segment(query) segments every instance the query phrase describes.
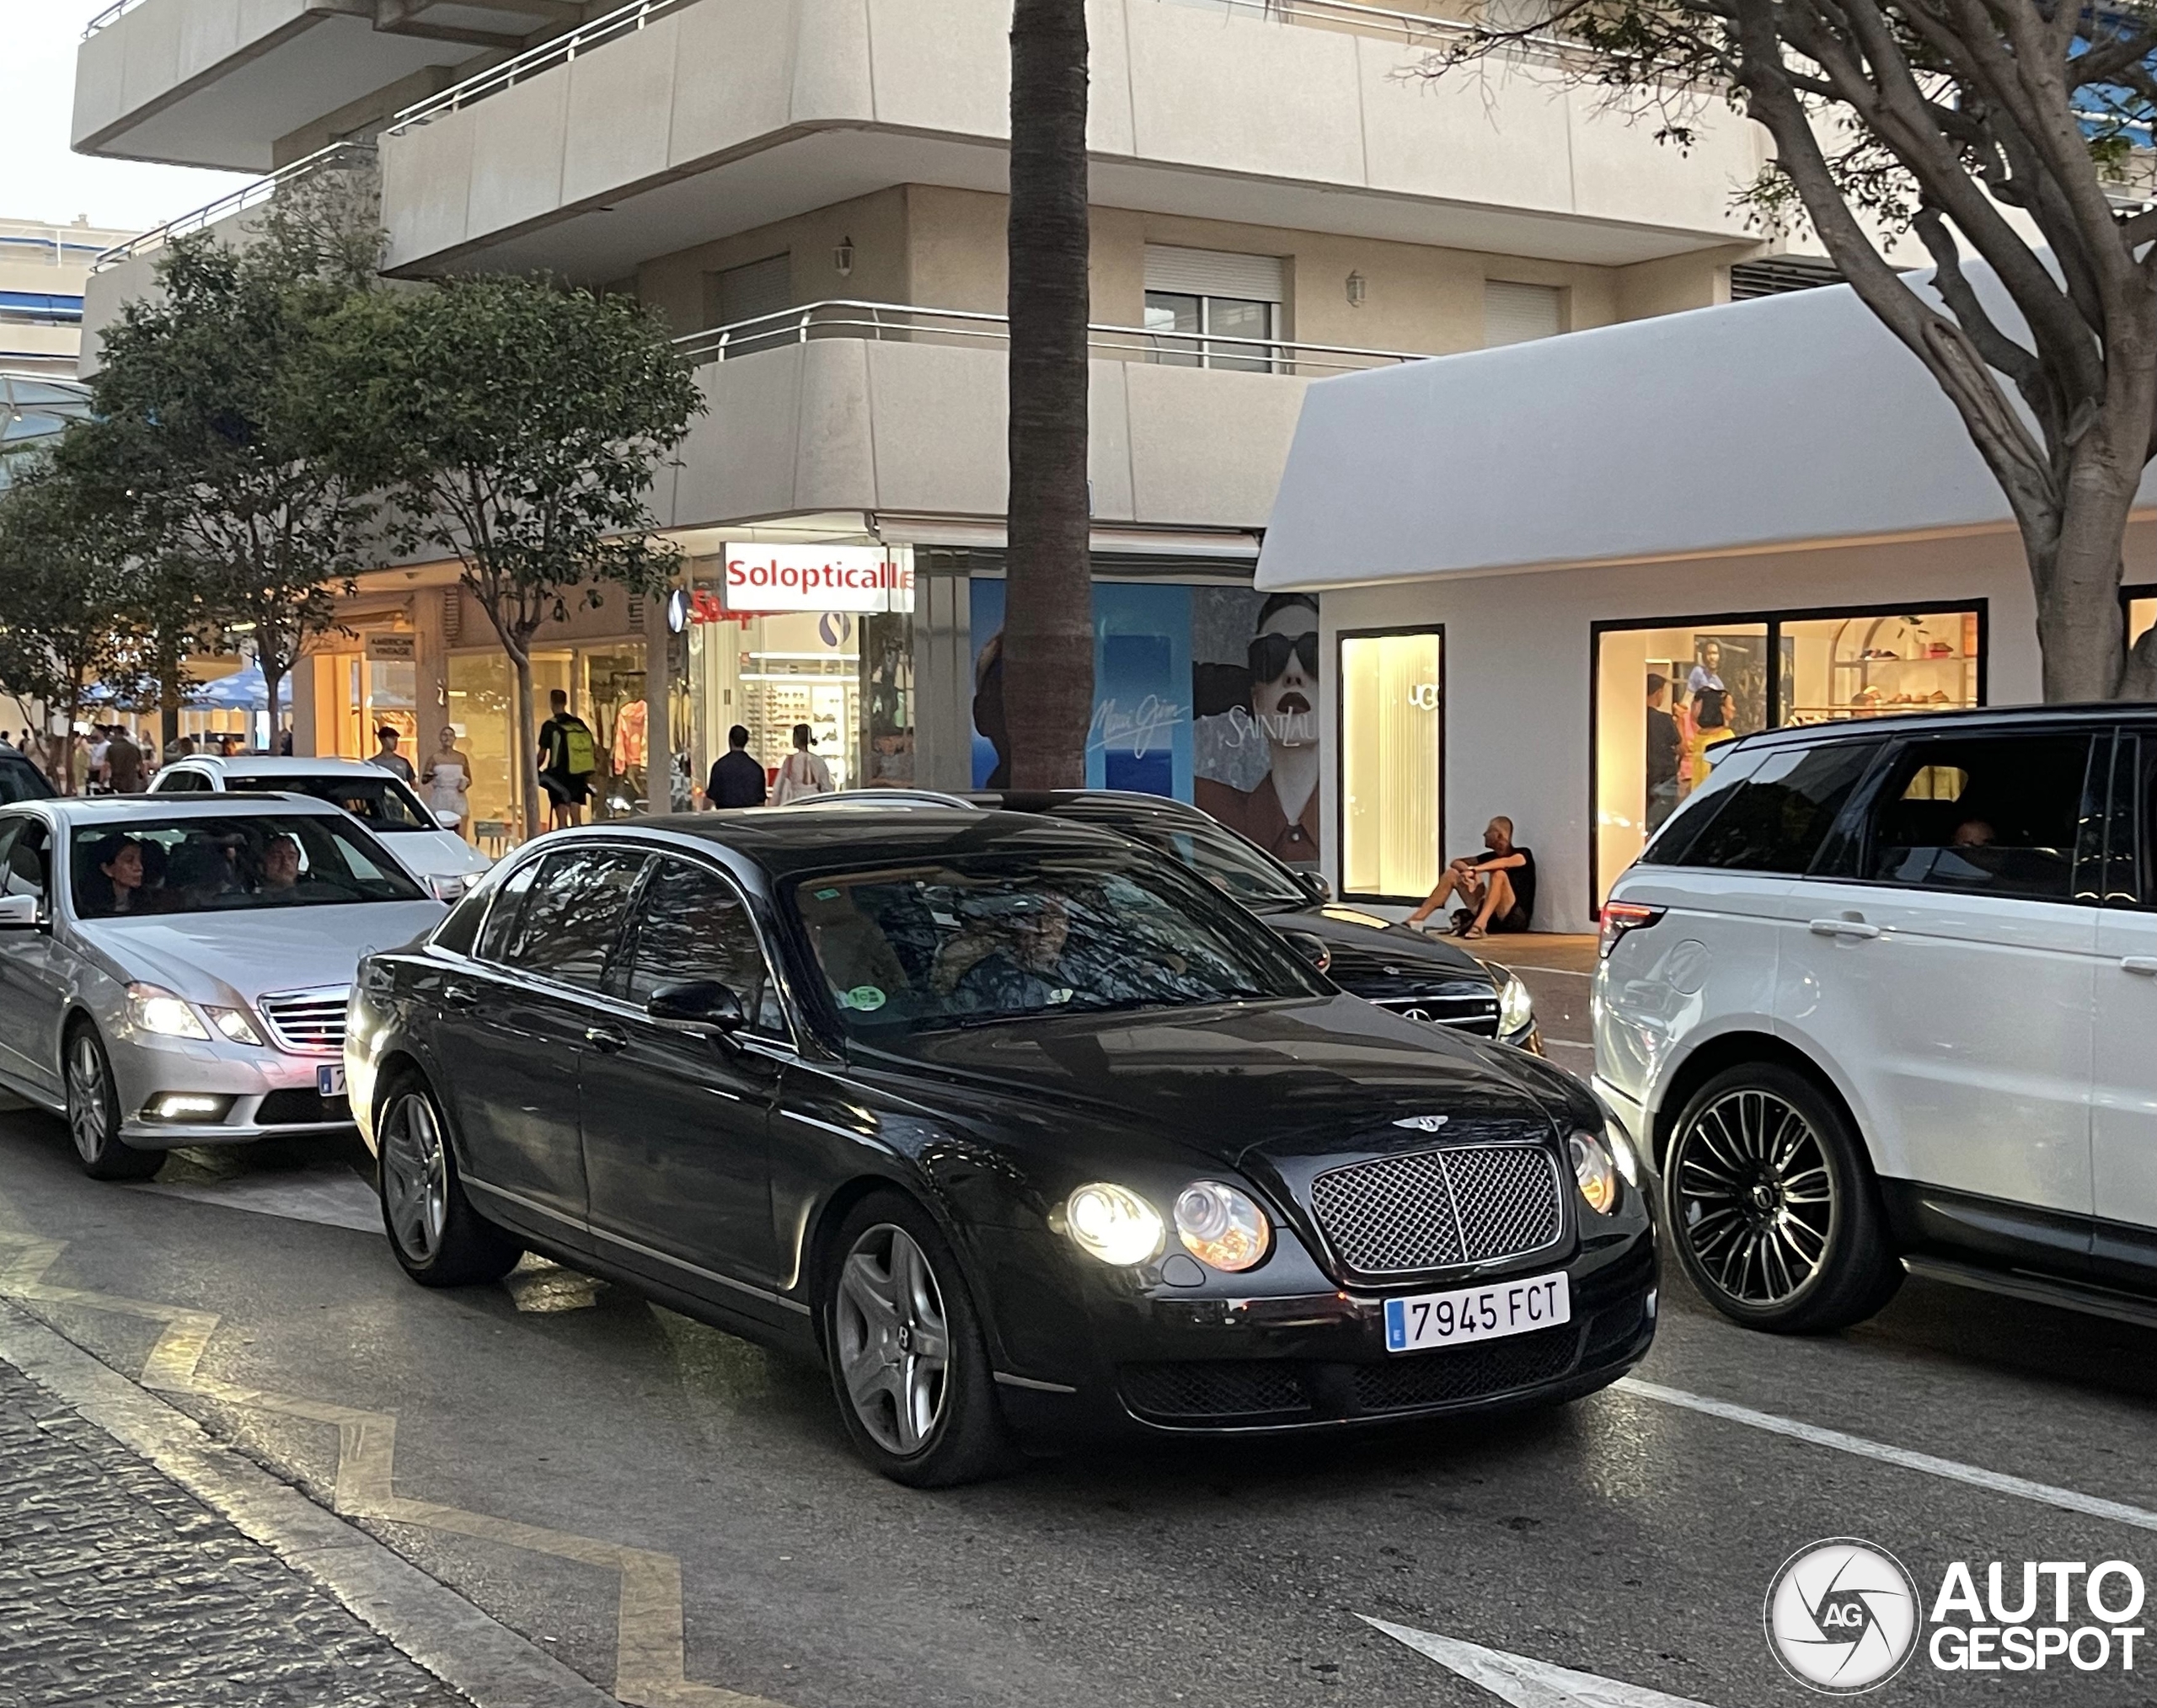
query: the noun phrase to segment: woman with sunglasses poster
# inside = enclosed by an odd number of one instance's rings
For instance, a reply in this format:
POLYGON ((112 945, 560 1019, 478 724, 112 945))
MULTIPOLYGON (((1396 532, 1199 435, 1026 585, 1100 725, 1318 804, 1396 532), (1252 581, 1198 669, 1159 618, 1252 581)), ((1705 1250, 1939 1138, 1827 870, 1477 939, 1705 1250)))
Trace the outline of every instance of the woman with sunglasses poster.
POLYGON ((1222 822, 1289 864, 1314 867, 1319 862, 1319 790, 1320 767, 1317 712, 1319 638, 1317 602, 1309 594, 1286 593, 1270 596, 1260 608, 1248 653, 1250 718, 1270 756, 1266 773, 1248 790, 1200 774, 1194 781, 1195 803, 1222 822))

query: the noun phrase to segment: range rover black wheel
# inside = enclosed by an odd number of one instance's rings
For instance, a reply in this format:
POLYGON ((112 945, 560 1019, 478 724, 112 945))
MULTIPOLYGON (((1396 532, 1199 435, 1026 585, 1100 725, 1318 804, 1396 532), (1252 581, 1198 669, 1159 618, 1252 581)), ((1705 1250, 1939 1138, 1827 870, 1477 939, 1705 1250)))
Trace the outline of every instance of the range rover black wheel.
POLYGON ((452 1287, 494 1280, 509 1272, 522 1254, 522 1247, 506 1232, 477 1214, 463 1193, 442 1111, 426 1082, 413 1074, 395 1083, 384 1100, 377 1126, 377 1182, 385 1227, 395 1256, 408 1275, 426 1287, 452 1287))
POLYGON ((1814 1333, 1839 1330, 1876 1314, 1898 1288, 1903 1272, 1889 1245, 1875 1179, 1861 1144, 1840 1107, 1808 1078, 1781 1064, 1758 1062, 1729 1068, 1700 1086, 1679 1114, 1665 1159, 1662 1184, 1666 1228, 1689 1279, 1716 1309, 1740 1325, 1771 1332, 1814 1333))
POLYGON ((906 1197, 881 1191, 857 1205, 845 1219, 832 1247, 838 1255, 827 1273, 822 1304, 825 1343, 834 1391, 849 1434, 863 1458, 886 1476, 915 1488, 952 1486, 999 1475, 1013 1460, 979 1320, 955 1258, 929 1213, 906 1197))
POLYGON ((79 1020, 68 1031, 64 1048, 64 1084, 67 1122, 80 1165, 90 1178, 106 1181, 144 1180, 158 1172, 164 1159, 163 1151, 137 1149, 125 1143, 120 1137, 123 1118, 110 1060, 95 1026, 86 1019, 79 1020))

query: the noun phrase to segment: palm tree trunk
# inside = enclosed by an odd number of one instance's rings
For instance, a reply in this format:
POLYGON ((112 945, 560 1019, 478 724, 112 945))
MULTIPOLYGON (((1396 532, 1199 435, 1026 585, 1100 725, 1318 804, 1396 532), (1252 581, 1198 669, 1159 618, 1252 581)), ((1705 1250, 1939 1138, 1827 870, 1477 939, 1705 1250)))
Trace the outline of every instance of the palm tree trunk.
POLYGON ((1012 751, 1011 784, 1017 789, 1084 787, 1094 687, 1088 475, 1088 173, 1086 143, 1088 40, 1084 0, 1014 0, 1011 42, 1011 135, 1009 256, 1009 378, 1007 612, 1004 639, 1005 709, 1012 751))

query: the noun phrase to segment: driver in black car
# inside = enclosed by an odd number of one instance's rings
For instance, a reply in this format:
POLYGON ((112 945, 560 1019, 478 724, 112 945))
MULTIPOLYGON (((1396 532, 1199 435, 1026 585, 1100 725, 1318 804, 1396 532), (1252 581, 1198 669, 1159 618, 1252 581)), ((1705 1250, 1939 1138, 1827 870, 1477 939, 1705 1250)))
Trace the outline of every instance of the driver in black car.
MULTIPOLYGON (((952 987, 952 993, 968 1007, 982 1011, 1033 1012, 1068 1000, 1079 976, 1063 957, 1072 927, 1068 901, 1052 891, 1029 897, 972 940, 969 948, 979 949, 952 987)), ((967 939, 953 940, 953 954, 966 956, 958 945, 967 939)))

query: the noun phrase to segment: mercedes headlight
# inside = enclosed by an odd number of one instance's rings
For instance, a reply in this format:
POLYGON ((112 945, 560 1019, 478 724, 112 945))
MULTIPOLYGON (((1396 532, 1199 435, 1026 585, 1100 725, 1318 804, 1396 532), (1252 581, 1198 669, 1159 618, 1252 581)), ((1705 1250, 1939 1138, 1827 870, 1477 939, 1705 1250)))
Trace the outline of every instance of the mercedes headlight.
POLYGON ((436 899, 447 904, 454 904, 461 899, 468 889, 469 881, 464 875, 437 874, 426 879, 427 887, 436 899))
POLYGON ((1270 1242, 1270 1224, 1262 1210, 1249 1196, 1232 1186, 1205 1180, 1191 1185, 1177 1197, 1173 1213, 1178 1235, 1186 1250, 1210 1267, 1232 1274, 1252 1268, 1265 1258, 1270 1242))
POLYGON ((1104 1262, 1120 1266, 1135 1266, 1159 1255, 1164 1242, 1164 1224, 1156 1209, 1122 1186, 1099 1181, 1079 1186, 1065 1202, 1063 1216, 1067 1233, 1081 1248, 1104 1262))
POLYGON ((204 1009, 216 1030, 228 1041, 249 1046, 261 1047, 264 1041, 247 1013, 240 1009, 206 1005, 204 1009))
POLYGON ((1619 1194, 1619 1170, 1608 1143, 1600 1134, 1576 1130, 1569 1139, 1571 1158, 1580 1192, 1589 1207, 1599 1214, 1608 1215, 1615 1207, 1619 1194))
POLYGON ((174 993, 158 986, 137 983, 127 986, 129 1014, 133 1024, 146 1031, 161 1036, 208 1041, 209 1034, 190 1004, 174 993))
POLYGON ((1516 975, 1508 972, 1501 988, 1499 997, 1499 1031, 1502 1036, 1526 1029, 1533 1023, 1534 1015, 1532 996, 1523 982, 1516 975))

